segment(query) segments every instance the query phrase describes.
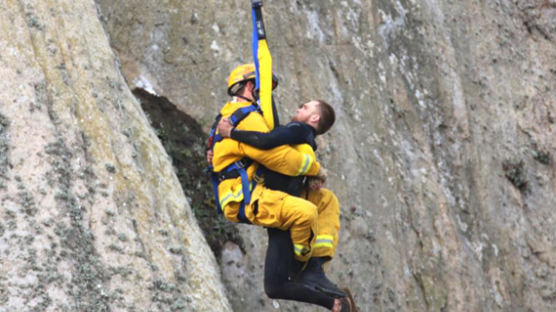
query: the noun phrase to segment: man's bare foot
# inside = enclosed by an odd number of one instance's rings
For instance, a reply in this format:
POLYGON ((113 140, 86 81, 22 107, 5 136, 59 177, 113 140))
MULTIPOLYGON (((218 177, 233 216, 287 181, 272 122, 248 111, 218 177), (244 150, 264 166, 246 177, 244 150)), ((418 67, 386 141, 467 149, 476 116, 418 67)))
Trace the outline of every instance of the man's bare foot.
POLYGON ((334 299, 334 305, 332 309, 333 312, 341 312, 342 308, 342 304, 340 299, 334 299))
POLYGON ((351 296, 348 289, 346 287, 345 291, 348 292, 348 297, 334 299, 334 304, 332 310, 334 312, 357 312, 358 310, 355 305, 351 296))

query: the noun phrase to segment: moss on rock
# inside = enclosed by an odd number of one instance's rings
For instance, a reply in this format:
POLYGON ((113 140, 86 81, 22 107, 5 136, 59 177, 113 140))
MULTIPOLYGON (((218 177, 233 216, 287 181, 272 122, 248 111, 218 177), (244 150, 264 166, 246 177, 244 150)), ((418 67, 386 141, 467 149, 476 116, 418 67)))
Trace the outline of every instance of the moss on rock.
POLYGON ((63 140, 59 139, 45 147, 45 153, 49 155, 49 161, 53 171, 49 175, 57 189, 55 198, 59 206, 65 210, 69 216, 69 220, 59 220, 56 224, 54 232, 60 239, 62 251, 60 255, 72 261, 74 271, 71 282, 68 286, 70 294, 75 300, 73 309, 85 311, 109 311, 110 304, 113 299, 105 293, 103 284, 108 280, 109 276, 102 264, 95 250, 92 233, 82 224, 83 212, 73 191, 70 184, 74 174, 71 169, 72 153, 63 140))

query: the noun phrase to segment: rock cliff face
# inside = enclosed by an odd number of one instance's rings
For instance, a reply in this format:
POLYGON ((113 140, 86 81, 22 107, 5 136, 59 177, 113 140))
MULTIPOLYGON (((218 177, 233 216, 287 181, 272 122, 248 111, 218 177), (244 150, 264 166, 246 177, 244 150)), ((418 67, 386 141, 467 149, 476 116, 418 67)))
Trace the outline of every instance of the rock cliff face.
MULTIPOLYGON (((327 98, 337 109, 338 120, 333 130, 320 141, 320 160, 335 173, 328 186, 335 190, 343 204, 342 233, 338 256, 331 266, 331 276, 354 291, 362 311, 547 311, 555 308, 555 164, 556 67, 555 30, 556 4, 552 1, 388 1, 384 0, 308 1, 268 1, 265 6, 266 25, 275 69, 282 79, 277 95, 283 120, 301 102, 311 98, 327 98)), ((206 126, 225 100, 225 78, 234 65, 250 60, 250 16, 248 1, 162 2, 155 4, 138 1, 121 3, 99 0, 104 23, 130 85, 154 89, 206 126)), ((223 271, 234 310, 274 311, 273 302, 263 296, 261 272, 265 233, 253 227, 240 227, 247 242, 247 257, 228 245, 221 256, 237 266, 223 271)), ((301 305, 279 302, 288 312, 301 305)))
MULTIPOLYGON (((335 106, 338 123, 319 142, 319 160, 333 173, 327 186, 335 191, 342 204, 342 226, 338 256, 331 262, 329 275, 341 285, 349 285, 362 311, 553 311, 556 306, 556 128, 556 3, 551 0, 440 1, 386 0, 305 1, 265 1, 265 19, 275 70, 281 79, 277 94, 282 120, 286 120, 298 104, 312 98, 323 98, 335 106)), ((251 59, 249 1, 95 1, 71 1, 19 1, 0 3, 0 262, 0 307, 7 309, 74 310, 321 311, 308 305, 267 299, 261 286, 266 233, 257 227, 237 226, 244 239, 244 250, 226 242, 220 256, 222 278, 197 226, 165 152, 129 89, 141 88, 163 96, 206 128, 226 99, 224 82, 231 68, 251 59)))
POLYGON ((186 311, 231 310, 223 289, 215 261, 193 217, 167 155, 121 75, 118 64, 97 14, 96 3, 87 0, 69 1, 3 1, 0 5, 0 301, 0 311, 186 311))

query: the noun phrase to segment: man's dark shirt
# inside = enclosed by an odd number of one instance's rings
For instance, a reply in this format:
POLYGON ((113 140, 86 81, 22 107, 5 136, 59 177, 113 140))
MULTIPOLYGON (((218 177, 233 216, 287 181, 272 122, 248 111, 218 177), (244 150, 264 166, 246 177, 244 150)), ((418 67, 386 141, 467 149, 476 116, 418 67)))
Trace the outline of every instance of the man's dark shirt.
MULTIPOLYGON (((284 126, 280 126, 268 133, 249 131, 232 130, 231 134, 231 138, 260 149, 270 149, 282 145, 300 144, 307 143, 315 150, 317 149, 315 138, 315 129, 307 124, 299 122, 291 122, 284 126)), ((264 182, 265 186, 271 189, 283 191, 291 195, 300 196, 302 190, 305 176, 292 177, 268 170, 265 170, 265 175, 264 182)))

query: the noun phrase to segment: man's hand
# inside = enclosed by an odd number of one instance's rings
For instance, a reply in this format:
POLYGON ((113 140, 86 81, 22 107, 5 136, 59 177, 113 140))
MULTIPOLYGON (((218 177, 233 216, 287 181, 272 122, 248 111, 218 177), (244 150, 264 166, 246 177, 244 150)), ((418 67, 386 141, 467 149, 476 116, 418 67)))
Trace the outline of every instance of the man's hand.
POLYGON ((326 182, 327 176, 327 170, 323 167, 321 167, 318 173, 314 178, 318 179, 322 181, 322 183, 326 182))
POLYGON ((229 138, 231 134, 233 127, 232 123, 226 118, 222 118, 219 122, 217 126, 217 130, 220 135, 225 138, 229 138))
POLYGON ((321 167, 317 176, 308 177, 309 181, 308 179, 309 188, 314 191, 318 191, 323 185, 325 182, 327 178, 327 170, 323 167, 321 167))
POLYGON ((309 177, 308 183, 309 185, 310 190, 317 191, 321 189, 319 188, 322 188, 324 181, 321 180, 321 179, 314 177, 309 177))

